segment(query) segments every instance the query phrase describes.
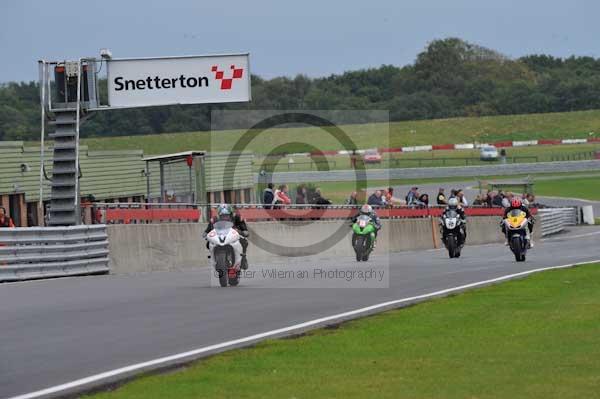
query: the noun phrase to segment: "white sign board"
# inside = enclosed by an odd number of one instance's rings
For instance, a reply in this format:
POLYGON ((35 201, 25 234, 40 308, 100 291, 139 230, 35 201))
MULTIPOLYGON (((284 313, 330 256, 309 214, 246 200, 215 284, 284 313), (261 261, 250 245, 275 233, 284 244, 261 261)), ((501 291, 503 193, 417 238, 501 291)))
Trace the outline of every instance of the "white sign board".
POLYGON ((108 96, 109 106, 125 108, 162 105, 236 102, 245 102, 251 99, 250 85, 249 54, 231 55, 199 56, 132 59, 112 59, 107 61, 108 75, 108 96))

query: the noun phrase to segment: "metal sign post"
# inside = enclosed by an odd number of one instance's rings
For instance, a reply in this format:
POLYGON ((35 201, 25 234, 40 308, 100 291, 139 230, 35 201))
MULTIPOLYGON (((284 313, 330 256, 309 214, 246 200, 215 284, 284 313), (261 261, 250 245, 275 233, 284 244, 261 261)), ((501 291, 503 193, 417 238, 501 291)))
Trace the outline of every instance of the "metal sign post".
POLYGON ((102 58, 81 58, 77 61, 39 61, 42 111, 42 123, 40 181, 40 202, 43 194, 42 186, 44 147, 44 128, 47 118, 55 127, 55 132, 48 135, 54 140, 53 153, 53 168, 48 225, 55 226, 76 225, 81 223, 79 181, 81 175, 79 165, 79 140, 81 124, 95 111, 123 108, 132 108, 163 105, 244 102, 251 100, 249 54, 113 59, 109 50, 101 50, 102 58), (105 63, 107 75, 108 100, 106 104, 101 104, 98 85, 100 79, 96 76, 105 63), (54 68, 54 81, 49 78, 49 68, 54 68))

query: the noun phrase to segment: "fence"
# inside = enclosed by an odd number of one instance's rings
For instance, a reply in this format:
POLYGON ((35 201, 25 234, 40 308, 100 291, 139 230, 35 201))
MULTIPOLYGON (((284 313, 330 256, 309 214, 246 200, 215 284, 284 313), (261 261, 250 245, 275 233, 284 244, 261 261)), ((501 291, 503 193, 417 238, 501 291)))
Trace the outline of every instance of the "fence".
POLYGON ((578 224, 578 208, 574 207, 569 207, 565 208, 549 208, 539 209, 538 212, 540 220, 541 230, 542 236, 546 236, 560 232, 567 226, 572 226, 578 224))
MULTIPOLYGON (((466 166, 490 163, 497 163, 502 162, 502 157, 492 160, 483 160, 477 157, 432 157, 430 158, 393 158, 389 160, 390 166, 399 167, 403 165, 406 167, 412 167, 416 166, 420 167, 425 166, 458 166, 462 164, 466 166)), ((516 163, 539 162, 539 158, 536 156, 504 156, 506 163, 516 163)))
POLYGON ((0 282, 55 277, 108 273, 109 254, 107 233, 105 225, 79 225, 81 226, 55 227, 8 228, 0 228, 0 282))
POLYGON ((597 159, 595 151, 586 151, 582 152, 567 154, 552 154, 551 161, 565 161, 586 160, 597 159))
MULTIPOLYGON (((176 204, 144 203, 98 203, 94 205, 99 222, 110 224, 188 223, 202 221, 202 209, 206 210, 204 215, 215 216, 215 209, 220 204, 190 204, 182 203, 176 204)), ((357 214, 360 205, 320 205, 310 204, 278 205, 268 208, 261 204, 232 204, 242 218, 249 222, 256 221, 283 220, 322 220, 349 219, 357 214)), ((443 207, 434 206, 430 207, 389 206, 379 208, 375 207, 378 216, 383 219, 406 218, 439 217, 443 211, 443 207)), ((465 208, 466 216, 503 216, 503 208, 492 208, 480 206, 473 206, 465 208)), ((536 213, 538 209, 531 209, 532 213, 536 213)))

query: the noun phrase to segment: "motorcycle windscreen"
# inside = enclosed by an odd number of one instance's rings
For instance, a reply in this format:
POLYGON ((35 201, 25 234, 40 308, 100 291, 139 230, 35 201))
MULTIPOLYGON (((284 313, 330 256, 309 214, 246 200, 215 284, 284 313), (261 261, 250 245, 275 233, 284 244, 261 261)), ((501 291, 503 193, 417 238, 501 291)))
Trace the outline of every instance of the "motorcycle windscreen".
POLYGON ((454 210, 450 209, 445 212, 445 217, 450 218, 458 218, 458 213, 454 210))
POLYGON ((363 229, 370 223, 371 219, 370 217, 365 215, 362 215, 358 217, 357 222, 360 228, 363 229))
POLYGON ((525 214, 522 210, 518 209, 514 209, 510 211, 508 215, 510 217, 516 218, 517 217, 524 217, 525 215, 525 214))
POLYGON ((223 235, 227 235, 230 229, 233 228, 233 223, 229 221, 217 221, 214 225, 215 230, 219 236, 223 235))

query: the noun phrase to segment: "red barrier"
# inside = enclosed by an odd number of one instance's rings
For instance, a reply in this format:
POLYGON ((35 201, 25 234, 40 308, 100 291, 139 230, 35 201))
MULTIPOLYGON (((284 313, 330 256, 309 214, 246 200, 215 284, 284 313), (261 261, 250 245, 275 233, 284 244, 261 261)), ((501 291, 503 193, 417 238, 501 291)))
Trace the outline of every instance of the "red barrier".
POLYGON ((454 144, 444 144, 442 145, 433 145, 432 148, 434 150, 454 150, 455 148, 454 144))
POLYGON ((558 139, 540 139, 542 140, 538 140, 538 144, 541 145, 555 145, 563 143, 558 139))
MULTIPOLYGON (((238 210, 241 217, 247 221, 271 220, 276 219, 300 220, 321 219, 348 219, 353 217, 358 213, 358 209, 351 209, 347 208, 339 209, 271 209, 249 208, 243 208, 238 210)), ((444 209, 439 207, 429 208, 384 208, 376 210, 378 216, 383 219, 392 218, 419 218, 431 216, 436 217, 440 217, 444 209)), ((464 209, 467 216, 502 216, 505 208, 476 208, 468 207, 464 209)), ((536 214, 538 209, 531 209, 532 214, 536 214)))
POLYGON ((592 138, 587 138, 587 141, 588 143, 593 142, 600 142, 600 137, 590 137, 592 138))
POLYGON ((343 219, 350 218, 356 214, 357 210, 355 209, 313 209, 309 208, 303 209, 267 209, 245 208, 237 210, 242 218, 248 221, 279 219, 343 219))
POLYGON ((337 155, 340 153, 336 150, 331 150, 333 151, 314 151, 309 154, 312 156, 320 156, 333 155, 337 155))
POLYGON ((501 141, 499 142, 493 143, 494 146, 498 148, 505 147, 511 147, 513 146, 513 142, 511 141, 501 141))
POLYGON ((381 148, 377 150, 381 153, 387 153, 398 152, 402 152, 402 148, 381 148))
POLYGON ((180 209, 175 208, 141 209, 130 209, 108 208, 105 211, 105 219, 106 223, 121 221, 125 224, 129 224, 132 220, 145 221, 186 220, 184 221, 196 222, 200 219, 201 213, 199 209, 186 208, 180 209))

